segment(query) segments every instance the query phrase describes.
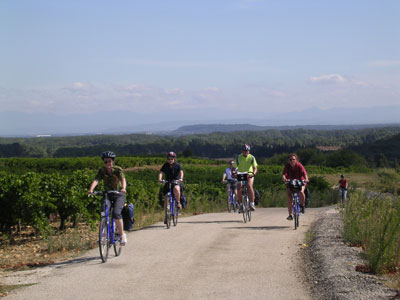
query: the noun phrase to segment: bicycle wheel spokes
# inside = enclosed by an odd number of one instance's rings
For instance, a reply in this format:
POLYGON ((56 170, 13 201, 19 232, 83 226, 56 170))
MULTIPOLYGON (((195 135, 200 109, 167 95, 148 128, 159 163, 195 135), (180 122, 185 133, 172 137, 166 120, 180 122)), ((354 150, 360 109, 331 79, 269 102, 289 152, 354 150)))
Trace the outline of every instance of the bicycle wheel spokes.
POLYGON ((171 204, 169 198, 167 198, 167 205, 165 215, 167 229, 169 229, 171 224, 171 204))
POLYGON ((103 263, 107 261, 109 248, 108 229, 106 217, 102 217, 100 221, 99 232, 99 238, 98 242, 101 259, 103 263))
POLYGON ((173 210, 171 212, 173 223, 174 226, 176 226, 178 222, 178 214, 179 210, 178 205, 176 200, 174 200, 173 210))
POLYGON ((231 197, 231 193, 228 193, 227 202, 227 209, 229 213, 230 213, 233 207, 232 206, 231 197))
POLYGON ((114 252, 116 256, 118 256, 120 255, 122 250, 121 241, 121 236, 118 235, 116 231, 116 225, 114 219, 113 222, 113 240, 114 252))
POLYGON ((250 223, 251 220, 251 213, 250 204, 248 196, 247 197, 246 202, 247 218, 250 223))
POLYGON ((248 222, 247 221, 247 207, 245 203, 243 202, 246 200, 242 199, 242 204, 241 204, 243 212, 243 215, 244 223, 248 222))

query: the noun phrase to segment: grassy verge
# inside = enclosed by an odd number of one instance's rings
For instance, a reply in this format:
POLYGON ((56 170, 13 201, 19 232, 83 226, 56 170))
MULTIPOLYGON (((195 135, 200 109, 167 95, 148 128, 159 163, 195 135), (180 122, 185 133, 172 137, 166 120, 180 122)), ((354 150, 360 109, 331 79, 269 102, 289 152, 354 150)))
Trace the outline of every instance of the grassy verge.
POLYGON ((400 198, 396 196, 366 192, 357 192, 352 194, 345 207, 343 215, 344 223, 343 236, 345 240, 351 244, 362 246, 366 257, 368 261, 370 270, 375 273, 398 273, 400 270, 400 198))

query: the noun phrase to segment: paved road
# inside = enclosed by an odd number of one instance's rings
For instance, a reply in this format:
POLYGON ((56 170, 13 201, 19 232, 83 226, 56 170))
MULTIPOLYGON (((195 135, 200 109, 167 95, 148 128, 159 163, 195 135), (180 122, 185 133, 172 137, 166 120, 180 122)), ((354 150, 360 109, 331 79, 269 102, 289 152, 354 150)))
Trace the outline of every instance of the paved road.
MULTIPOLYGON (((128 245, 124 247, 120 257, 114 257, 113 251, 107 263, 101 263, 97 249, 91 250, 83 256, 74 260, 26 272, 20 282, 36 282, 32 286, 12 291, 6 299, 97 299, 199 299, 311 299, 307 288, 302 281, 302 267, 297 257, 309 226, 319 209, 308 209, 300 221, 301 225, 298 230, 294 230, 293 221, 286 221, 287 210, 282 208, 270 208, 256 210, 250 223, 244 224, 242 216, 236 213, 219 213, 180 218, 178 226, 167 230, 163 224, 158 223, 150 227, 132 232, 128 234, 128 245)), ((16 277, 1 278, 2 283, 15 281, 16 277)))

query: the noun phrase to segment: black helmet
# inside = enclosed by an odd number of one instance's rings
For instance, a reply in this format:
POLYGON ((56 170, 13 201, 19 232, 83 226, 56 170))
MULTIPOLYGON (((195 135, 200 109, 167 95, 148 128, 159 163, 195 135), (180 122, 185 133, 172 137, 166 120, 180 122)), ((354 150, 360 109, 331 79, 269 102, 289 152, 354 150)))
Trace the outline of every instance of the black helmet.
POLYGON ((101 158, 104 160, 106 158, 112 158, 110 159, 115 160, 116 156, 116 154, 114 152, 110 151, 106 151, 101 154, 101 158))
POLYGON ((339 177, 344 178, 344 175, 343 174, 339 177))
POLYGON ((166 158, 171 157, 175 158, 176 157, 176 153, 171 151, 172 152, 168 152, 167 156, 168 157, 166 158))
POLYGON ((243 144, 241 149, 244 151, 250 151, 250 146, 247 144, 243 144))

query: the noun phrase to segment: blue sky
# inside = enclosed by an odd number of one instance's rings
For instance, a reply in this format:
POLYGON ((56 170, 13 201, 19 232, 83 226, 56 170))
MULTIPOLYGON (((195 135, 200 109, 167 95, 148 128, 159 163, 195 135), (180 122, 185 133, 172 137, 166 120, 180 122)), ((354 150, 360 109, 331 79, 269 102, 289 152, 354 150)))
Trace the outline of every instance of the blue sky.
POLYGON ((122 111, 159 116, 172 112, 190 117, 212 111, 214 117, 239 116, 247 119, 267 113, 298 111, 314 108, 322 109, 385 106, 400 106, 400 0, 316 1, 264 1, 260 0, 180 1, 108 1, 0 0, 0 112, 50 113, 59 115, 105 111, 122 111))

